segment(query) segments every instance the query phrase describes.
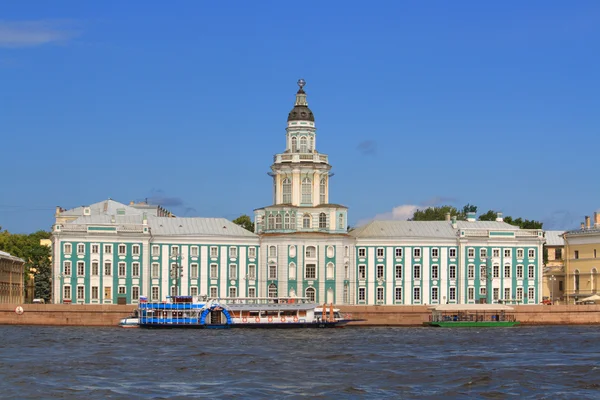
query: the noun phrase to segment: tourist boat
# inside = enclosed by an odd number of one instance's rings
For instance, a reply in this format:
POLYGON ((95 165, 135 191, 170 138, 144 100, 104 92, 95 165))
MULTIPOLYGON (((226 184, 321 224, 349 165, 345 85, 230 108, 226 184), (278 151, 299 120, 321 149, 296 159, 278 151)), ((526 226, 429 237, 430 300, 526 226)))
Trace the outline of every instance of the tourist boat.
POLYGON ((318 308, 315 303, 306 298, 276 297, 259 298, 255 297, 245 298, 208 298, 201 296, 175 296, 170 298, 165 302, 140 302, 139 307, 139 326, 145 328, 211 328, 215 329, 226 328, 325 328, 342 327, 353 320, 344 318, 332 305, 318 308))
POLYGON ((120 320, 119 325, 120 327, 127 328, 137 328, 139 327, 139 323, 138 310, 136 309, 131 315, 127 317, 120 320))
POLYGON ((510 306, 499 304, 444 304, 431 308, 432 312, 430 317, 430 321, 423 323, 427 326, 440 327, 511 327, 521 324, 515 319, 514 309, 510 306))

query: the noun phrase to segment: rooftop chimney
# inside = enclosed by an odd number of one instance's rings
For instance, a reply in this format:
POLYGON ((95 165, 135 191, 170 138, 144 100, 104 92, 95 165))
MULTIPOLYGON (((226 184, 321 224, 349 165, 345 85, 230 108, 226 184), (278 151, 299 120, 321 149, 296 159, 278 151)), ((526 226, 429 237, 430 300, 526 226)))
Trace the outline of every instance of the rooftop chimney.
POLYGON ((467 212, 467 221, 470 222, 474 222, 476 220, 475 217, 475 212, 467 212))
POLYGON ((501 212, 497 212, 496 222, 503 222, 503 213, 501 212))
POLYGON ((451 219, 452 227, 456 229, 457 227, 457 222, 456 224, 457 218, 456 216, 452 216, 451 219))
POLYGON ((590 216, 585 216, 585 221, 586 229, 590 229, 591 225, 590 227, 590 216))
POLYGON ((56 210, 55 215, 56 216, 60 215, 62 210, 60 206, 56 206, 56 210))
POLYGON ((451 221, 451 216, 450 212, 447 212, 445 215, 445 220, 449 222, 451 221))
POLYGON ((600 214, 598 212, 594 212, 594 226, 595 228, 599 228, 600 226, 600 214))

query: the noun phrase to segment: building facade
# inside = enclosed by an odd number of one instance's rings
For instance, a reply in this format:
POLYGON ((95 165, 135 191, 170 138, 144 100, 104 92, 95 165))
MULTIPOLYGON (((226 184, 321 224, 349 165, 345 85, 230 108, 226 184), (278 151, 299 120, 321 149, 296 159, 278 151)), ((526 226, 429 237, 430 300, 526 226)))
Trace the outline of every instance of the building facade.
POLYGON ((598 286, 599 282, 598 275, 600 268, 600 213, 595 211, 592 224, 589 216, 585 216, 585 221, 579 230, 568 231, 563 235, 565 247, 565 298, 570 303, 574 303, 600 292, 598 286))
POLYGON ((329 184, 332 175, 328 155, 318 152, 315 117, 308 105, 304 80, 300 80, 293 108, 288 115, 283 151, 275 155, 270 173, 273 183, 272 204, 255 210, 255 233, 249 232, 227 220, 216 218, 179 218, 161 207, 133 203, 126 205, 110 200, 70 210, 58 208, 53 233, 55 302, 99 303, 136 303, 141 295, 153 300, 163 300, 174 294, 197 294, 212 297, 261 297, 292 296, 307 297, 319 303, 408 305, 416 304, 498 302, 536 304, 542 301, 542 247, 544 240, 542 231, 521 229, 503 222, 501 216, 493 222, 476 221, 473 214, 465 221, 454 220, 423 222, 401 221, 375 221, 348 232, 348 208, 330 201, 329 184))
POLYGON ((543 272, 543 299, 552 304, 559 304, 565 301, 564 295, 566 275, 565 274, 565 261, 564 240, 563 236, 565 231, 545 231, 546 242, 544 248, 546 257, 543 272))
POLYGON ((3 251, 0 251, 0 303, 9 304, 19 304, 24 302, 24 260, 13 256, 3 251))

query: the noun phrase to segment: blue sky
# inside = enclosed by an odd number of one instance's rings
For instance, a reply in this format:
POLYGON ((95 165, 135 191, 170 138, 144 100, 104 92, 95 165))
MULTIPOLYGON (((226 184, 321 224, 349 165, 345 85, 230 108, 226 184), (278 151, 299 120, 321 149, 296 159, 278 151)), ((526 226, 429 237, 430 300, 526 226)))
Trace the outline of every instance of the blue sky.
POLYGON ((600 3, 596 1, 416 2, 313 1, 203 2, 133 2, 31 1, 3 3, 0 12, 0 139, 2 174, 0 186, 0 226, 13 232, 30 232, 51 227, 55 205, 67 208, 90 204, 110 197, 123 202, 148 198, 162 203, 178 215, 233 218, 272 203, 271 181, 267 174, 274 154, 284 150, 286 117, 292 107, 298 78, 305 78, 309 104, 316 117, 318 150, 329 155, 335 175, 331 182, 330 201, 348 206, 351 226, 376 218, 405 218, 416 206, 476 204, 481 212, 493 209, 515 217, 542 220, 548 229, 570 229, 599 208, 598 168, 600 91, 600 3))

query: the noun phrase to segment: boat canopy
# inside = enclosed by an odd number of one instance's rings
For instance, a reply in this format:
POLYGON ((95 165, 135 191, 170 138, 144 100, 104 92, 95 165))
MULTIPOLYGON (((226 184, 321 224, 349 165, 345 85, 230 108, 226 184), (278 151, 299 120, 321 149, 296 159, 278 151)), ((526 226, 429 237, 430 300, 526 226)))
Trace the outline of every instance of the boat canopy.
POLYGON ((429 308, 434 311, 449 312, 465 312, 469 311, 473 312, 498 311, 510 311, 514 310, 513 307, 501 304, 444 304, 429 308))

